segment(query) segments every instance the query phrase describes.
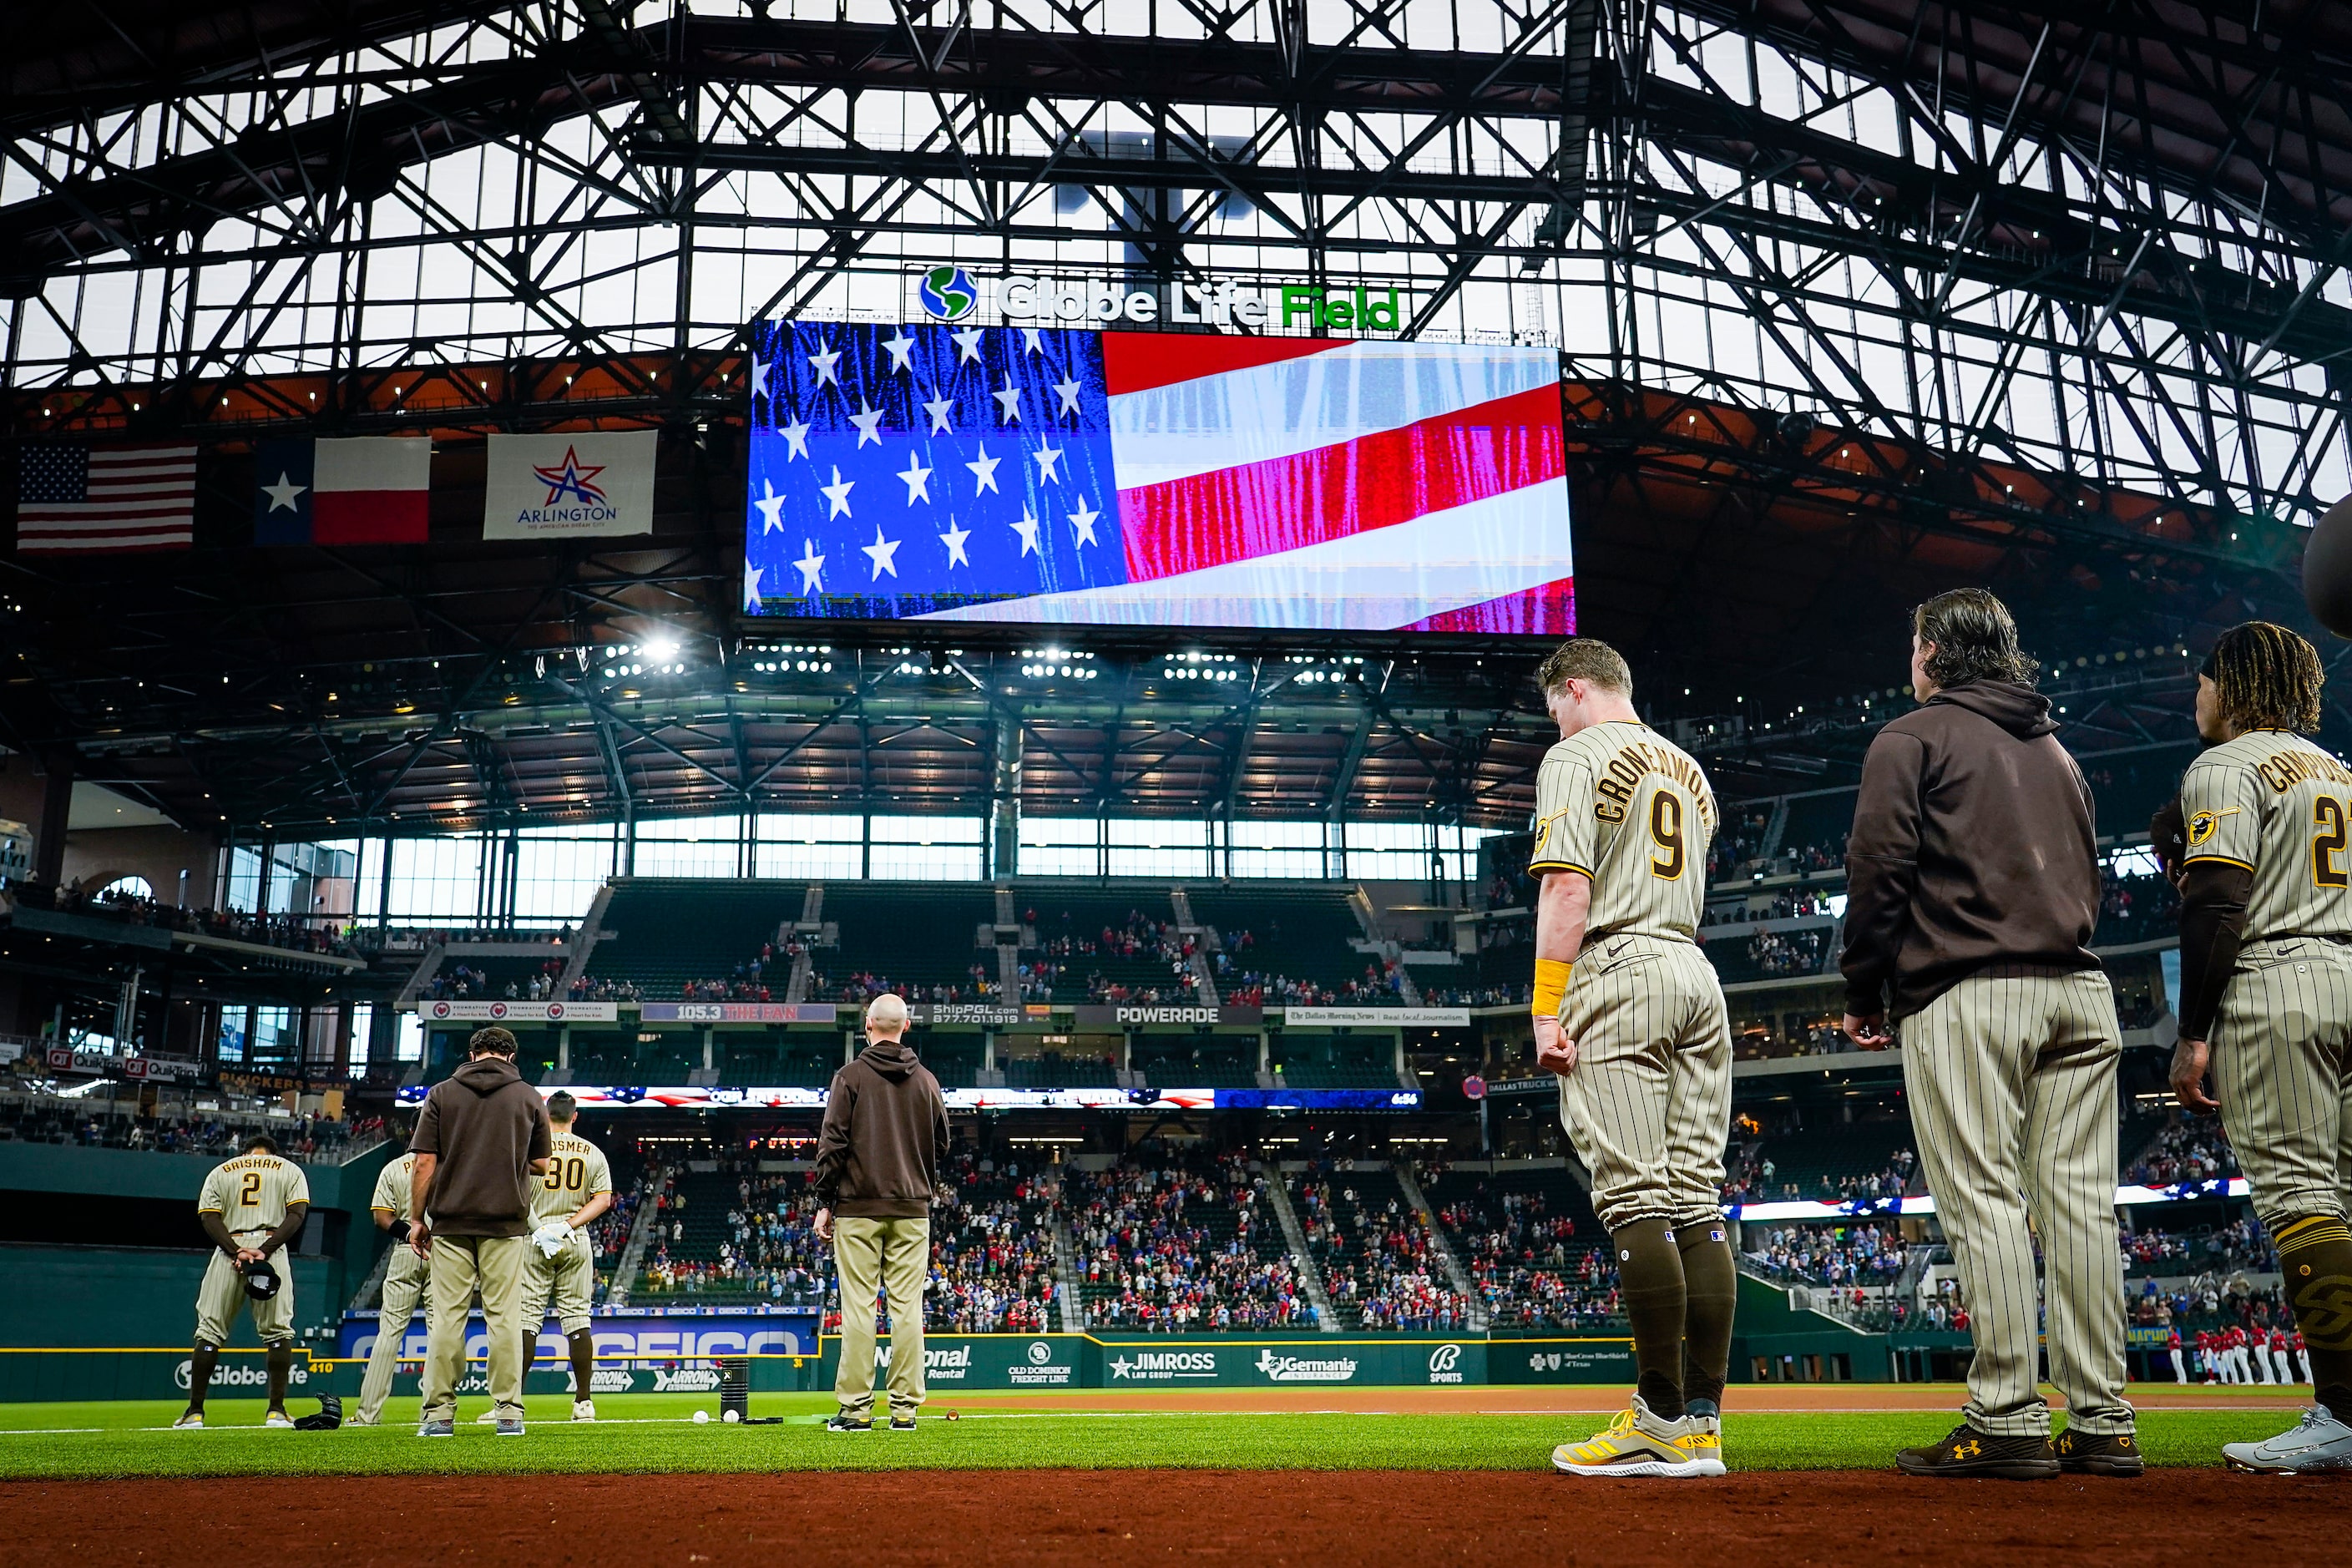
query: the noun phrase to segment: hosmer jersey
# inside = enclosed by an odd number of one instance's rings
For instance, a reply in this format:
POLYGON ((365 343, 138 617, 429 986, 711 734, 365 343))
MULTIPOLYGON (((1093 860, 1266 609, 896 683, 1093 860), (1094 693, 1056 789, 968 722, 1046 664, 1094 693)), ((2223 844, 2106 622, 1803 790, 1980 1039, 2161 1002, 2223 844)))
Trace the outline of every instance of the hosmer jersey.
POLYGON ((199 1213, 219 1213, 227 1230, 233 1235, 272 1230, 283 1223, 289 1206, 310 1201, 306 1178, 299 1166, 274 1155, 257 1152, 228 1160, 208 1173, 200 1194, 199 1213))
POLYGON ((374 1188, 371 1207, 374 1211, 389 1213, 394 1220, 412 1220, 413 1175, 415 1160, 415 1153, 405 1152, 389 1163, 381 1172, 374 1188))
POLYGON ((2253 880, 2242 937, 2246 943, 2291 936, 2352 937, 2352 771, 2308 740, 2289 731, 2254 731, 2205 752, 2186 770, 2181 791, 2188 861, 2218 860, 2252 869, 2253 880))
POLYGON ((551 1220, 567 1219, 593 1195, 613 1191, 607 1158, 598 1147, 585 1139, 568 1133, 553 1138, 547 1173, 533 1186, 530 1219, 535 1226, 551 1220))
POLYGON ((1593 884, 1585 938, 1633 933, 1671 940, 1693 941, 1705 906, 1706 858, 1717 824, 1717 805, 1704 773, 1687 754, 1638 721, 1612 721, 1590 727, 1551 747, 1541 766, 1537 785, 1538 826, 1530 874, 1564 870, 1582 871, 1593 884))

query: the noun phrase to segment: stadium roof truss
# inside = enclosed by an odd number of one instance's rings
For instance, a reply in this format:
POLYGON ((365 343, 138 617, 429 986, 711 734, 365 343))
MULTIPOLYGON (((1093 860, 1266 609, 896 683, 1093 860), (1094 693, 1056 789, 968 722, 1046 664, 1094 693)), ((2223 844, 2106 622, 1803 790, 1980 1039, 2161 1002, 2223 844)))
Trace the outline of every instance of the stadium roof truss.
MULTIPOLYGON (((1411 333, 1557 343, 1603 477, 1615 429, 1627 486, 1697 478, 1738 507, 1833 480, 1907 531, 2063 545, 2063 560, 2263 566, 2236 535, 2307 520, 2352 482, 2342 394, 2351 335, 2351 20, 2330 5, 2130 0, 2093 12, 1888 0, 1249 0, 725 1, 721 3, 113 0, 23 16, 1 68, 0 286, 11 433, 163 427, 234 444, 268 431, 515 428, 586 416, 662 421, 678 439, 739 417, 741 326, 769 313, 896 320, 912 268, 951 259, 978 269, 1399 288, 1411 333), (1930 468, 1968 492, 1914 508, 1930 468), (609 394, 593 411, 564 406, 573 378, 609 394)), ((896 743, 923 757, 924 789, 985 795, 1008 721, 1024 785, 1079 803, 1149 805, 1120 768, 1185 779, 1160 808, 1349 810, 1421 801, 1496 823, 1523 813, 1538 722, 1522 690, 1437 743, 1430 736, 1489 700, 1475 667, 1413 709, 1364 682, 1330 722, 1269 689, 1241 714, 1142 712, 1160 649, 1141 648, 1084 705, 1006 719, 1003 681, 977 671, 951 739, 888 710, 891 655, 784 712, 741 700, 728 535, 705 511, 690 541, 437 566, 331 554, 252 572, 262 603, 130 604, 102 659, 81 656, 62 629, 11 634, 55 708, 7 704, 19 745, 71 733, 86 754, 162 758, 121 772, 183 816, 385 821, 452 803, 468 819, 584 796, 604 812, 764 792, 836 742, 871 749, 812 787, 876 793, 870 772, 896 743), (664 618, 709 634, 700 714, 649 721, 548 668, 664 618), (236 655, 144 717, 132 682, 205 615, 239 631, 236 655), (564 736, 560 795, 530 780, 526 719, 564 736), (352 731, 325 704, 381 694, 380 721, 352 731), (1328 730, 1285 775, 1273 733, 1328 730)))

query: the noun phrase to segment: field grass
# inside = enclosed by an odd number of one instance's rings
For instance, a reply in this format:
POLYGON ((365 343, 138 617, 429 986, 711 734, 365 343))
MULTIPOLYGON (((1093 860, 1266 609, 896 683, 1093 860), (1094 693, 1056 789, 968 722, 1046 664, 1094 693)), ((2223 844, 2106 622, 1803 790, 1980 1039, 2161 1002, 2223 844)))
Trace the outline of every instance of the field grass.
MULTIPOLYGON (((532 1415, 546 1417, 520 1439, 499 1439, 467 1419, 453 1440, 421 1440, 407 1425, 318 1434, 261 1430, 258 1400, 214 1400, 204 1431, 164 1430, 181 1408, 174 1401, 0 1405, 0 1478, 48 1479, 228 1475, 312 1476, 1071 1468, 1524 1469, 1543 1468, 1554 1444, 1597 1431, 1606 1418, 1587 1415, 1088 1413, 1042 1398, 1034 1409, 975 1411, 952 1423, 928 1415, 915 1434, 829 1435, 821 1426, 833 1404, 826 1394, 756 1394, 753 1414, 785 1415, 782 1425, 746 1427, 690 1422, 693 1410, 714 1408, 709 1395, 645 1394, 600 1397, 597 1425, 572 1426, 562 1397, 534 1400, 532 1415)), ((1734 1469, 1886 1468, 1895 1447, 1940 1436, 1953 1418, 1930 1413, 1737 1412, 1726 1416, 1726 1457, 1734 1469)), ((2291 1422, 2278 1410, 2145 1411, 2141 1444, 2153 1465, 2215 1465, 2221 1443, 2267 1436, 2291 1422)))

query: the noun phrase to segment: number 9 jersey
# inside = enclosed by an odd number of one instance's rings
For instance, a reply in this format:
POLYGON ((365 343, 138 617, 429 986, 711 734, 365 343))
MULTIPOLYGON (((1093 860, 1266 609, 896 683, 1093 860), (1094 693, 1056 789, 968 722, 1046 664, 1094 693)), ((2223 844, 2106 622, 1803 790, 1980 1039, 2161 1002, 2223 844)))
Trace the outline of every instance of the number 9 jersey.
POLYGON ((1640 722, 1614 721, 1593 725, 1552 746, 1540 767, 1537 787, 1538 824, 1529 875, 1566 870, 1585 874, 1593 889, 1584 942, 1625 933, 1692 942, 1704 910, 1708 850, 1717 824, 1716 801, 1703 772, 1689 756, 1640 722))
POLYGON ((2347 849, 2347 801, 2352 801, 2352 770, 2306 739, 2286 731, 2252 731, 2205 752, 2186 770, 2181 787, 2187 863, 2211 859, 2248 868, 2253 879, 2241 939, 2243 944, 2294 936, 2352 938, 2352 849, 2347 849))

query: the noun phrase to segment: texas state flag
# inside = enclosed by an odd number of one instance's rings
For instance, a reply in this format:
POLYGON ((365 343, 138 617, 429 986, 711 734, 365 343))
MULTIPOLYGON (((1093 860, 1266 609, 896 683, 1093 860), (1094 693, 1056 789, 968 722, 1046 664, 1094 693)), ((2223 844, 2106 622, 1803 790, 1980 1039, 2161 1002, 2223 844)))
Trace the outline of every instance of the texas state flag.
POLYGON ((258 444, 256 468, 255 542, 258 544, 309 544, 419 543, 427 542, 431 440, 424 437, 363 437, 334 439, 268 441, 258 444))
POLYGON ((1558 359, 1554 351, 1507 346, 1020 328, 769 322, 755 331, 745 603, 751 613, 971 619, 1007 622, 1564 633, 1573 630, 1572 564, 1558 359))

